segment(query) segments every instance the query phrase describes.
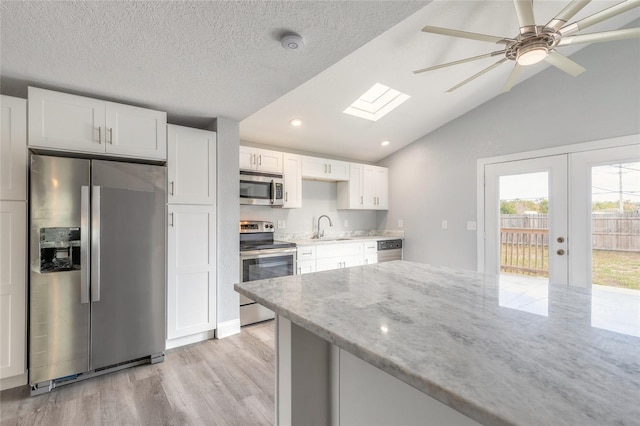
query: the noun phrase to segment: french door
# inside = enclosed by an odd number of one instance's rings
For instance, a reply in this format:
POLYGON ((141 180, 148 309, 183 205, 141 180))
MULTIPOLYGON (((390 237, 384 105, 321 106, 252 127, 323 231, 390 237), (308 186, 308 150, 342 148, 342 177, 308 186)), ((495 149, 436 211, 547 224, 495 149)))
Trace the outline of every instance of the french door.
POLYGON ((640 292, 640 175, 640 144, 621 146, 489 164, 484 164, 484 271, 496 274, 521 274, 525 276, 548 277, 549 282, 584 287, 595 285, 608 285, 640 292), (604 275, 594 271, 595 264, 602 271, 614 271, 604 275))
POLYGON ((512 273, 521 273, 546 279, 553 283, 564 284, 569 283, 568 272, 567 242, 568 222, 568 158, 566 154, 485 165, 485 271, 493 274, 512 273))

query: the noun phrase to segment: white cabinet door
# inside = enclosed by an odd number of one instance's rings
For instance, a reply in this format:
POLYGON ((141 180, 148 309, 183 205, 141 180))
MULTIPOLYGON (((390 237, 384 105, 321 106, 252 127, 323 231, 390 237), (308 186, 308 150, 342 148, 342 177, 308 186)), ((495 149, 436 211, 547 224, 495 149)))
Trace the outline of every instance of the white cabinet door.
POLYGON ((388 179, 388 169, 381 167, 376 167, 374 174, 374 192, 377 198, 376 201, 376 209, 381 210, 389 210, 388 179))
POLYGON ((168 258, 167 339, 173 339, 215 329, 216 325, 216 291, 215 208, 211 206, 169 205, 168 210, 169 229, 168 234, 168 258))
POLYGON ((302 157, 299 155, 284 153, 283 156, 284 180, 284 203, 283 208, 302 208, 302 157))
POLYGON ((26 274, 27 266, 26 253, 27 231, 27 214, 26 201, 0 201, 0 379, 21 375, 26 372, 26 274))
POLYGON ((302 275, 300 274, 304 274, 316 272, 316 261, 314 260, 304 260, 302 261, 297 261, 297 274, 302 275))
POLYGON ((110 154, 116 154, 131 157, 163 160, 167 158, 166 112, 157 111, 110 102, 106 102, 106 136, 105 153, 110 154))
POLYGON ((216 133, 209 131, 173 125, 167 125, 168 149, 167 170, 168 180, 168 203, 173 204, 192 204, 213 205, 215 201, 216 175, 216 133))
POLYGON ((364 209, 364 198, 363 187, 364 183, 363 179, 364 165, 356 163, 351 163, 349 169, 349 180, 345 182, 337 182, 337 209, 364 209))
POLYGON ((263 171, 261 172, 283 173, 283 153, 275 151, 267 150, 256 148, 240 146, 239 167, 241 169, 263 171))
POLYGON ((328 162, 329 166, 329 174, 331 179, 337 181, 345 181, 349 180, 350 176, 350 165, 348 162, 332 160, 328 162))
POLYGON ((316 272, 318 272, 330 270, 339 269, 343 267, 342 265, 344 260, 342 257, 332 257, 330 258, 324 258, 316 260, 316 272))
POLYGON ((29 147, 39 147, 78 152, 95 153, 105 153, 105 115, 106 107, 104 101, 47 90, 28 87, 28 111, 29 147))
POLYGON ((1 118, 0 127, 0 200, 27 200, 27 100, 2 95, 0 99, 1 118))

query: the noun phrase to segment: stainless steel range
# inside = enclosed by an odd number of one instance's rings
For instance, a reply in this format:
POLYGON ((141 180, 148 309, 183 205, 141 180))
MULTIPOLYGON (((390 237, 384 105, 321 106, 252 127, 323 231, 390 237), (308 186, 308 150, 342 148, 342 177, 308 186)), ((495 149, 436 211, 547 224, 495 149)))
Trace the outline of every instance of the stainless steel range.
MULTIPOLYGON (((273 240, 275 228, 273 222, 259 221, 241 221, 239 225, 240 239, 240 266, 242 282, 285 276, 295 274, 296 256, 296 247, 295 243, 273 240)), ((240 320, 242 326, 274 318, 274 312, 240 294, 240 320)))

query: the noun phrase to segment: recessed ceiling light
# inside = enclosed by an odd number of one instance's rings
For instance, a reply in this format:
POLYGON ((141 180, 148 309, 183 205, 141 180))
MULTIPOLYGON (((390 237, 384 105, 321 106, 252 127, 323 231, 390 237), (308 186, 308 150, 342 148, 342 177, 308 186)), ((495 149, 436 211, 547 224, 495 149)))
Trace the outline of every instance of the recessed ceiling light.
POLYGON ((342 112, 373 121, 378 120, 411 97, 379 83, 376 83, 366 92, 342 112))
POLYGON ((294 127, 298 127, 302 125, 302 120, 299 118, 295 118, 290 120, 290 125, 294 127))
POLYGON ((386 146, 390 144, 390 141, 386 140, 384 141, 382 141, 381 144, 382 146, 386 146))

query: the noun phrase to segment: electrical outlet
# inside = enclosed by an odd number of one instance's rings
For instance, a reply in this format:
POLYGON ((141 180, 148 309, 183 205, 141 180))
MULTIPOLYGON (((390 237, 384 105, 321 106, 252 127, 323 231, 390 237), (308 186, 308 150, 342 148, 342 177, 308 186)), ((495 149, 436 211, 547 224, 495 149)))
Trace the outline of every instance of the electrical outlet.
POLYGON ((477 230, 477 225, 475 221, 467 221, 467 230, 473 231, 477 230))
POLYGON ((398 221, 398 226, 399 228, 403 228, 404 224, 403 225, 403 221, 404 220, 400 219, 398 221))
POLYGON ((278 219, 277 224, 278 229, 285 229, 286 225, 285 221, 283 220, 279 220, 278 219))
POLYGON ((443 230, 447 230, 448 228, 448 224, 447 220, 442 220, 441 227, 443 230))
POLYGON ((345 219, 344 222, 344 228, 348 228, 349 224, 347 219, 345 219))

